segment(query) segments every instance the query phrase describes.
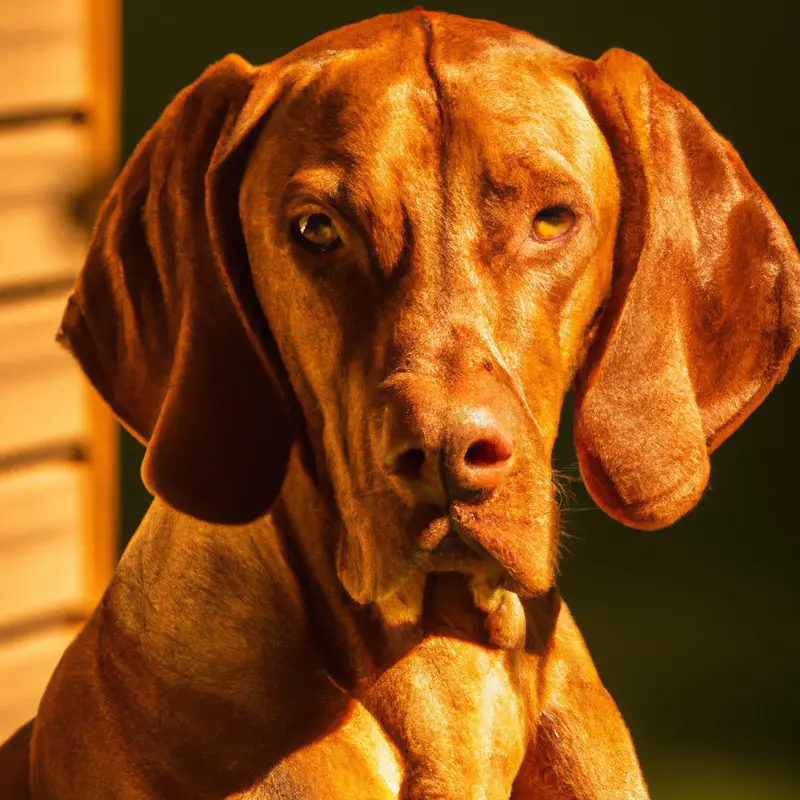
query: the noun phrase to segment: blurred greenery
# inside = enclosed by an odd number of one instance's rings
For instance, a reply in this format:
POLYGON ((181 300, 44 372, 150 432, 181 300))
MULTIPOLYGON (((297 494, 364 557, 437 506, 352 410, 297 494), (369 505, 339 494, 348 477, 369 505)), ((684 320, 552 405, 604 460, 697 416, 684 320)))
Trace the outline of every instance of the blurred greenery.
POLYGON ((690 754, 671 752, 668 758, 654 763, 649 776, 653 797, 668 800, 797 800, 800 774, 796 766, 775 760, 754 758, 751 752, 737 758, 730 755, 699 748, 690 754))
MULTIPOLYGON (((560 583, 606 684, 630 726, 654 800, 786 800, 800 798, 796 728, 800 713, 800 620, 797 499, 800 488, 800 366, 796 366, 757 412, 713 457, 711 485, 699 506, 679 523, 659 533, 628 530, 599 512, 578 481, 572 486, 576 496, 563 518, 567 534, 560 583)), ((577 0, 567 3, 520 3, 514 0, 437 3, 436 9, 504 22, 528 30, 571 52, 594 58, 613 45, 632 50, 650 61, 660 76, 695 102, 719 131, 732 141, 797 238, 800 234, 800 158, 797 154, 800 126, 798 29, 789 23, 792 3, 769 0, 754 4, 727 2, 668 3, 577 0)), ((124 152, 127 156, 170 99, 213 61, 234 50, 255 63, 267 62, 326 30, 373 15, 412 7, 414 2, 377 5, 358 0, 327 4, 304 2, 282 6, 255 0, 130 0, 124 10, 124 152)), ((121 545, 129 539, 150 499, 138 479, 142 448, 125 435, 122 453, 123 507, 121 545)), ((570 436, 571 406, 568 402, 555 455, 556 467, 577 476, 570 436)))

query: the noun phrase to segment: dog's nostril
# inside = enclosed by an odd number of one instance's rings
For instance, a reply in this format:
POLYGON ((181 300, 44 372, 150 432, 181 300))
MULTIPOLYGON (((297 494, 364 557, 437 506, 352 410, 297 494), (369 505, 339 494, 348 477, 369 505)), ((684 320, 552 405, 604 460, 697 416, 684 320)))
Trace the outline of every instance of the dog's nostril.
POLYGON ((503 441, 482 439, 477 441, 470 445, 465 454, 464 460, 468 466, 475 467, 481 467, 494 466, 506 461, 511 458, 511 451, 507 444, 503 441))
POLYGON ((395 460, 391 471, 396 475, 408 479, 418 479, 425 460, 425 454, 423 450, 416 448, 411 448, 400 454, 395 460))

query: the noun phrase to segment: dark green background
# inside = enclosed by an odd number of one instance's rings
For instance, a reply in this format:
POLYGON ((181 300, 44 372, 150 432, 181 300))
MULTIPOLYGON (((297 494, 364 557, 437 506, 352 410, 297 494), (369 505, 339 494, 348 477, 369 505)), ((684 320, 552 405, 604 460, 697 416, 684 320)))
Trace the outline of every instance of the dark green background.
MULTIPOLYGON (((800 719, 800 604, 797 593, 800 474, 796 453, 800 444, 800 363, 740 431, 713 456, 711 485, 699 507, 676 525, 656 534, 629 530, 604 517, 578 484, 572 511, 566 512, 567 548, 561 584, 606 684, 631 727, 654 800, 787 800, 800 798, 797 726, 800 719)), ((530 31, 571 52, 594 58, 613 45, 632 50, 649 60, 661 77, 692 99, 720 132, 732 141, 795 235, 799 239, 800 113, 798 34, 790 22, 789 3, 611 3, 572 0, 568 3, 464 2, 438 4, 435 9, 498 20, 530 31)), ((124 153, 126 157, 177 91, 194 79, 209 63, 234 50, 255 63, 267 62, 326 30, 379 13, 407 9, 415 3, 374 5, 358 0, 328 4, 294 2, 284 6, 253 0, 128 0, 124 10, 124 153)), ((150 501, 138 477, 142 449, 126 435, 123 442, 122 544, 126 543, 150 501)), ((556 467, 576 473, 568 412, 557 451, 556 467)))

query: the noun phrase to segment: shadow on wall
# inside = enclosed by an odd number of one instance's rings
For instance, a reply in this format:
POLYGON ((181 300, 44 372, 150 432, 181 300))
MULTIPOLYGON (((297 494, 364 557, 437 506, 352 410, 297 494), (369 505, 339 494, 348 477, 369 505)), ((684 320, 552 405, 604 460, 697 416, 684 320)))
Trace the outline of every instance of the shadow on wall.
MULTIPOLYGON (((654 800, 786 800, 800 796, 800 769, 796 762, 796 721, 800 716, 798 620, 798 513, 793 504, 800 488, 800 463, 795 454, 800 438, 800 365, 795 364, 787 379, 712 460, 712 483, 699 507, 669 529, 656 534, 625 529, 598 511, 578 481, 573 484, 574 498, 564 515, 565 543, 561 584, 606 684, 630 725, 654 800)), ((668 5, 576 2, 535 6, 500 0, 489 5, 472 2, 438 4, 437 9, 497 20, 530 31, 571 52, 594 58, 611 46, 620 46, 644 56, 664 79, 696 103, 713 125, 733 143, 798 240, 800 236, 800 208, 795 197, 800 174, 795 144, 800 136, 800 110, 793 98, 800 73, 800 50, 778 0, 765 0, 757 9, 719 2, 668 5)), ((378 13, 374 6, 354 0, 332 6, 289 5, 277 20, 270 4, 248 0, 174 0, 170 4, 139 0, 125 5, 124 151, 127 155, 175 93, 226 52, 237 51, 256 64, 271 60, 323 31, 378 13)), ((122 545, 131 536, 150 500, 138 478, 142 448, 126 436, 123 445, 122 545)), ((575 457, 570 441, 571 409, 567 407, 555 456, 556 467, 576 477, 575 457)), ((380 8, 388 12, 411 7, 411 3, 380 8)))

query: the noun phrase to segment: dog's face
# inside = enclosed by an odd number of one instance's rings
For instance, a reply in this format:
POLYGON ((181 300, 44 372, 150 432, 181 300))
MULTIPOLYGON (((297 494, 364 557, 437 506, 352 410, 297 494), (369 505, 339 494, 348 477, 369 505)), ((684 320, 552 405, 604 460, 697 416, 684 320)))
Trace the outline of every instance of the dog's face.
POLYGON ((651 530, 671 523, 696 505, 708 479, 710 452, 737 428, 783 375, 800 342, 800 259, 784 225, 735 152, 687 99, 669 87, 637 55, 614 49, 595 62, 571 56, 518 30, 440 13, 410 12, 378 17, 331 32, 264 67, 254 68, 233 55, 215 65, 176 98, 133 155, 101 211, 90 252, 63 322, 63 337, 117 415, 148 447, 143 473, 150 490, 183 513, 216 523, 242 523, 267 513, 281 489, 289 451, 299 436, 309 446, 338 525, 338 573, 354 599, 377 600, 410 576, 433 570, 461 570, 535 594, 552 585, 557 525, 549 461, 563 397, 574 378, 576 451, 586 486, 603 510, 628 525, 651 530))
POLYGON ((557 527, 550 461, 562 399, 583 354, 591 322, 610 286, 619 192, 612 156, 573 79, 548 55, 487 46, 466 60, 438 58, 434 80, 427 67, 423 32, 413 40, 390 37, 368 54, 331 60, 281 98, 253 151, 241 190, 240 208, 255 287, 308 423, 311 438, 330 477, 343 524, 339 569, 346 587, 360 599, 375 599, 394 586, 412 568, 493 571, 500 565, 530 593, 552 586, 557 527), (507 553, 507 541, 525 543, 507 553))

